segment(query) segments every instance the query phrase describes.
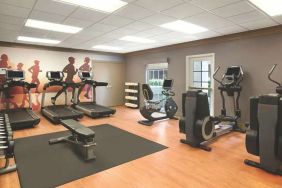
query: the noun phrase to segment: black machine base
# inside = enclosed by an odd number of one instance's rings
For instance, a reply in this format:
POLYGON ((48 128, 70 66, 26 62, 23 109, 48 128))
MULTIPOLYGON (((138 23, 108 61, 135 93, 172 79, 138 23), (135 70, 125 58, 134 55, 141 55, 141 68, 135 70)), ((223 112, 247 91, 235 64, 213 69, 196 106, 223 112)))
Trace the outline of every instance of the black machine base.
POLYGON ((189 145, 193 147, 202 149, 202 150, 210 152, 212 149, 212 148, 208 146, 201 143, 202 144, 198 144, 196 145, 192 143, 187 141, 188 140, 182 139, 180 141, 181 143, 189 145))
POLYGON ((253 167, 258 168, 273 174, 277 175, 282 176, 282 169, 277 169, 276 171, 272 171, 268 169, 262 167, 260 163, 246 159, 244 161, 245 164, 253 167))
POLYGON ((138 121, 138 123, 144 125, 148 126, 152 126, 155 121, 163 120, 167 119, 178 120, 178 118, 176 117, 169 118, 167 117, 159 117, 161 118, 156 118, 153 120, 142 120, 138 121))

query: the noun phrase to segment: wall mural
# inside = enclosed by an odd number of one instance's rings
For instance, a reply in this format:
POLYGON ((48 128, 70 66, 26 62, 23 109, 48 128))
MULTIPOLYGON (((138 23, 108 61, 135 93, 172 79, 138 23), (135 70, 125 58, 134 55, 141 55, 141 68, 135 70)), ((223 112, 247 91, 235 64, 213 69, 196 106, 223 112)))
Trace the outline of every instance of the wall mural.
MULTIPOLYGON (((38 111, 41 107, 41 95, 44 84, 49 81, 46 77, 46 71, 55 71, 62 70, 65 75, 64 81, 71 83, 76 83, 81 81, 77 75, 77 71, 91 71, 90 59, 89 57, 85 57, 80 67, 76 69, 76 59, 71 56, 67 58, 66 63, 57 64, 46 62, 40 62, 39 58, 32 61, 22 62, 17 63, 12 61, 7 53, 1 53, 0 64, 0 69, 23 70, 25 73, 25 81, 31 83, 37 84, 37 87, 31 90, 32 104, 31 106, 33 110, 38 111), (63 64, 65 64, 62 69, 58 68, 63 64)), ((10 89, 11 94, 7 99, 1 95, 1 109, 6 108, 6 104, 10 104, 8 106, 9 109, 14 108, 21 108, 29 106, 29 98, 27 92, 24 88, 19 87, 15 87, 10 89)), ((83 95, 82 99, 90 99, 92 94, 90 85, 86 85, 84 89, 85 94, 83 95)), ((58 87, 52 87, 47 91, 49 94, 58 92, 62 88, 58 87)), ((3 85, 6 81, 5 74, 0 74, 0 85, 3 85)), ((50 98, 51 97, 46 97, 47 105, 50 98)), ((71 88, 68 88, 68 92, 73 92, 71 88)), ((64 103, 61 101, 59 101, 55 104, 64 103)))

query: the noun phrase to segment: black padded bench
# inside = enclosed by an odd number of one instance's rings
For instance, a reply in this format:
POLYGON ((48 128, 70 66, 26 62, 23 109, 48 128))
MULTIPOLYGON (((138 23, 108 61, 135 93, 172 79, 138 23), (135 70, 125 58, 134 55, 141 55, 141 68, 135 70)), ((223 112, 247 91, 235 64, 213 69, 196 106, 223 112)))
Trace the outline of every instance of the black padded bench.
POLYGON ((77 153, 82 156, 84 160, 88 161, 96 158, 94 154, 94 146, 96 146, 95 137, 95 132, 89 128, 88 128, 76 121, 71 119, 67 119, 69 120, 61 120, 61 124, 66 128, 72 133, 70 136, 62 137, 49 140, 50 145, 59 143, 63 142, 67 142, 71 144, 75 149, 77 153))

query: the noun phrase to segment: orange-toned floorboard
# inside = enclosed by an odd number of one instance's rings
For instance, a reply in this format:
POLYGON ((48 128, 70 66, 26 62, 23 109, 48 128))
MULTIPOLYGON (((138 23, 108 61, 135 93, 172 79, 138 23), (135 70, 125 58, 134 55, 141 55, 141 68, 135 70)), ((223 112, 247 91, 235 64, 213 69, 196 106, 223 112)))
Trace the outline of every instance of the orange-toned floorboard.
MULTIPOLYGON (((192 148, 179 142, 180 138, 185 136, 178 132, 178 120, 172 120, 157 122, 151 127, 142 126, 136 122, 142 118, 138 110, 134 110, 123 107, 117 107, 117 113, 110 118, 92 119, 85 117, 80 122, 87 126, 97 125, 107 123, 141 136, 169 147, 168 149, 144 157, 81 179, 72 182, 61 186, 63 188, 162 188, 234 188, 282 188, 282 177, 276 176, 254 168, 244 165, 243 161, 246 158, 257 160, 257 158, 250 155, 246 152, 244 144, 245 135, 238 133, 231 133, 222 137, 216 142, 212 144, 213 152, 206 152, 199 149, 192 148)), ((63 126, 55 126, 48 122, 45 118, 41 118, 41 122, 39 126, 33 129, 28 129, 14 132, 14 137, 19 138, 43 134, 65 130, 63 126)), ((0 188, 20 188, 17 171, 9 174, 0 176, 0 188)))

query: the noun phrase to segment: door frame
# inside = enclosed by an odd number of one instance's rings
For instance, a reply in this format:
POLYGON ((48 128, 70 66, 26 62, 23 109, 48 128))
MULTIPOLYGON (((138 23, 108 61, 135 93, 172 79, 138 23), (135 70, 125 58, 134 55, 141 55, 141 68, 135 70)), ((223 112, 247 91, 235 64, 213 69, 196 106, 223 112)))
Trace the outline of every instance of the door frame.
POLYGON ((214 81, 212 77, 213 72, 214 74, 215 60, 215 53, 208 53, 206 54, 202 54, 192 55, 186 56, 186 82, 185 86, 186 91, 189 90, 191 79, 192 79, 191 70, 193 70, 192 66, 191 59, 200 58, 207 58, 211 60, 211 93, 212 91, 211 98, 211 103, 210 112, 212 116, 214 113, 214 81))

